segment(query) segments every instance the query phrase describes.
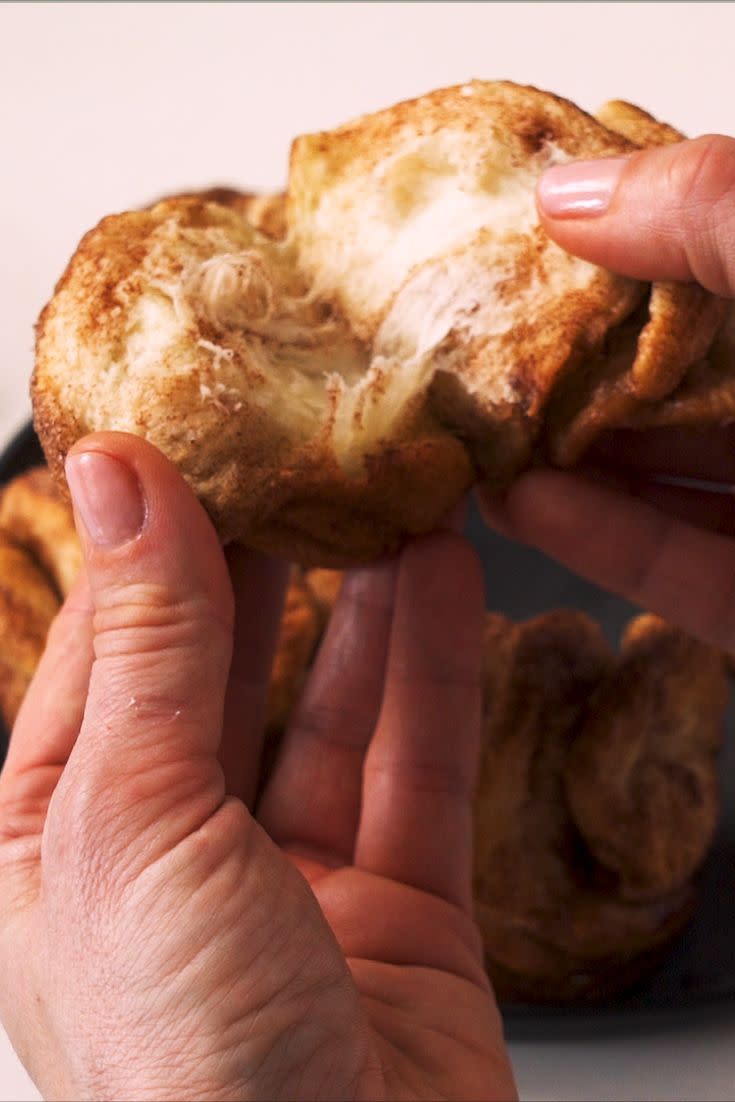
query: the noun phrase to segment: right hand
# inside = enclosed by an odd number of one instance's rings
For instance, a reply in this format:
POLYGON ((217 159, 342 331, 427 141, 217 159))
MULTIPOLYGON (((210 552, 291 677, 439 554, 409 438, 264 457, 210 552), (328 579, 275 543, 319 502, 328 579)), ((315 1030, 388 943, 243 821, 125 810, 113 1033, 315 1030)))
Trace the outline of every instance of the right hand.
MULTIPOLYGON (((586 459, 596 472, 531 471, 521 476, 502 500, 485 495, 482 502, 488 522, 511 537, 535 546, 582 576, 656 613, 710 643, 735 653, 735 425, 701 431, 670 429, 611 432, 586 459), (730 492, 677 487, 662 479, 684 476, 726 485, 730 492)), ((695 280, 717 295, 735 299, 735 139, 713 136, 637 153, 628 158, 574 163, 549 169, 539 184, 538 203, 545 230, 565 249, 603 267, 640 280, 695 280)))

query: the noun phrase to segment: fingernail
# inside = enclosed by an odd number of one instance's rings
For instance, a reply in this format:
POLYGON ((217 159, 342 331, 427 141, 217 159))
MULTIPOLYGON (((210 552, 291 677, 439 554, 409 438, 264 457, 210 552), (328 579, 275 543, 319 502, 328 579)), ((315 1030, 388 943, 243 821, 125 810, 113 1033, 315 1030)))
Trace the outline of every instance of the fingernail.
POLYGON ((617 157, 555 166, 547 170, 540 179, 537 190, 539 206, 548 217, 558 218, 591 217, 600 215, 608 209, 624 168, 628 161, 627 157, 617 157))
POLYGON ((119 460, 102 452, 91 451, 72 454, 66 460, 66 476, 75 509, 91 542, 99 546, 111 548, 135 538, 141 531, 145 518, 145 505, 139 481, 134 472, 119 460))

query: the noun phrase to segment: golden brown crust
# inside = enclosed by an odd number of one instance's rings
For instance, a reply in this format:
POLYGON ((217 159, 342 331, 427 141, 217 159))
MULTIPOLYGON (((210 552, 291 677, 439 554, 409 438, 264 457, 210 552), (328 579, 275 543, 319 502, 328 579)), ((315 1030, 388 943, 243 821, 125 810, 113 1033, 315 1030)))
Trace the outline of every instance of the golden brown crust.
POLYGON ((627 416, 627 426, 632 428, 667 427, 699 427, 722 426, 735 423, 735 308, 730 306, 724 323, 709 350, 689 369, 680 385, 662 402, 654 405, 647 402, 627 416))
POLYGON ((298 567, 292 567, 284 605, 281 624, 271 676, 267 707, 267 732, 270 739, 279 738, 295 708, 320 639, 326 627, 341 587, 342 573, 334 570, 316 569, 305 571, 298 567))
MULTIPOLYGON (((283 396, 266 387, 260 361, 263 338, 213 330, 199 298, 190 307, 189 328, 177 329, 175 298, 186 262, 197 272, 226 246, 248 250, 254 233, 240 218, 222 206, 183 200, 105 220, 84 239, 41 319, 33 384, 34 421, 53 475, 60 480, 66 451, 80 435, 107 427, 144 435, 168 455, 198 493, 225 542, 233 539, 298 560, 336 566, 372 558, 407 535, 428 530, 472 482, 472 466, 463 444, 439 426, 422 405, 409 402, 394 420, 389 440, 374 432, 374 444, 366 441, 355 472, 346 470, 350 454, 336 458, 334 417, 326 407, 313 436, 293 421, 303 410, 283 411, 283 396), (157 355, 141 352, 143 365, 122 361, 120 317, 128 308, 163 312, 160 329, 174 333, 157 355), (96 362, 99 375, 58 365, 58 347, 71 336, 96 362)), ((351 355, 352 338, 333 325, 335 354, 351 355)), ((152 342, 156 339, 158 320, 150 323, 152 342)), ((294 403, 302 401, 297 379, 294 403)), ((280 346, 273 336, 274 355, 280 346)))
POLYGON ((7 726, 11 728, 45 645, 47 632, 63 598, 71 587, 81 566, 81 550, 74 526, 72 511, 45 468, 40 467, 24 472, 0 490, 0 711, 7 726))
POLYGON ((670 130, 628 105, 607 106, 608 127, 557 96, 509 83, 477 82, 440 90, 294 143, 287 196, 257 197, 222 188, 166 200, 151 209, 107 218, 84 238, 39 322, 33 393, 35 423, 55 477, 71 444, 84 432, 113 428, 145 435, 176 463, 212 516, 221 537, 304 562, 335 567, 369 560, 434 527, 478 475, 499 487, 538 457, 571 464, 602 428, 632 421, 641 407, 655 408, 682 384, 691 365, 705 356, 722 319, 722 304, 696 288, 635 283, 584 263, 552 244, 539 224, 534 201, 535 181, 544 167, 574 158, 626 153, 643 144, 670 140, 670 130))
POLYGON ((13 480, 0 492, 0 528, 7 532, 36 559, 49 576, 62 598, 67 595, 78 575, 82 564, 82 554, 74 523, 72 510, 46 468, 37 466, 13 480))
POLYGON ((174 199, 192 199, 207 203, 211 202, 230 208, 243 216, 255 228, 273 240, 283 240, 287 235, 286 210, 286 197, 284 193, 262 194, 246 192, 227 186, 218 185, 205 189, 167 194, 149 205, 149 210, 159 203, 174 199))
POLYGON ((340 592, 344 575, 342 571, 319 568, 314 568, 306 572, 306 581, 308 586, 315 598, 322 620, 323 627, 326 625, 333 610, 340 592))
POLYGON ((18 711, 44 649, 48 631, 60 605, 59 599, 50 581, 28 551, 5 532, 0 529, 0 713, 8 729, 12 728, 18 711))
POLYGON ((605 103, 595 114, 596 118, 608 129, 621 135, 639 147, 646 147, 676 143, 682 140, 684 135, 672 126, 658 120, 653 116, 639 107, 623 100, 613 100, 605 103))
POLYGON ((565 388, 564 399, 576 412, 569 416, 565 405, 556 402, 550 419, 549 456, 561 466, 570 466, 577 462, 602 431, 609 428, 660 423, 663 411, 690 373, 697 375, 698 365, 709 352, 714 336, 721 327, 726 316, 727 304, 692 284, 657 283, 653 285, 648 304, 648 319, 638 332, 624 325, 614 335, 605 367, 596 374, 588 371, 581 380, 573 379, 565 388))
POLYGON ((301 693, 311 659, 323 627, 322 614, 316 599, 299 568, 293 566, 286 596, 268 694, 266 727, 269 738, 276 738, 281 735, 301 693))
POLYGON ((501 914, 492 919, 493 944, 502 944, 504 936, 518 943, 522 968, 506 968, 502 961, 507 954, 501 947, 500 960, 486 954, 487 968, 498 1000, 508 1004, 538 1004, 575 1005, 593 1004, 613 998, 640 983, 665 961, 675 943, 695 914, 697 899, 695 888, 688 886, 674 897, 639 906, 620 906, 613 900, 606 902, 603 895, 589 900, 590 906, 568 914, 561 909, 528 922, 501 914), (575 947, 571 952, 558 948, 558 940, 566 940, 575 947))
POLYGON ((616 657, 594 624, 578 612, 551 613, 516 627, 496 615, 488 618, 485 646, 485 731, 475 811, 475 910, 484 939, 488 968, 501 998, 513 1001, 583 1001, 608 997, 643 976, 658 960, 691 916, 695 900, 693 875, 708 850, 717 813, 716 762, 726 695, 722 658, 651 616, 637 617, 627 630, 621 655, 616 657))
POLYGON ((483 745, 475 806, 475 912, 482 933, 491 976, 496 962, 511 973, 529 974, 540 984, 555 977, 560 953, 568 957, 568 916, 583 886, 578 884, 575 859, 576 835, 563 797, 563 768, 574 731, 590 690, 600 682, 613 658, 597 627, 580 615, 562 612, 540 617, 526 625, 510 625, 492 617, 486 630, 484 724, 483 745))
POLYGON ((655 899, 682 888, 696 872, 713 839, 719 812, 716 754, 722 742, 722 717, 728 696, 723 655, 652 616, 635 619, 628 630, 616 671, 591 698, 587 715, 569 755, 565 773, 565 790, 573 817, 595 859, 616 875, 621 898, 635 900, 655 899))

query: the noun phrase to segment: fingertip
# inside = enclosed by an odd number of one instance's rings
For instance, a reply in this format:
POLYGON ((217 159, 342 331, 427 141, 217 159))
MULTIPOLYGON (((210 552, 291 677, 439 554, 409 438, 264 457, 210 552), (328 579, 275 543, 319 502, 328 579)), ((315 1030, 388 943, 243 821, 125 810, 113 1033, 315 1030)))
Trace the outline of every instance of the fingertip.
POLYGON ((207 514, 197 499, 181 473, 171 460, 153 444, 143 438, 131 433, 107 431, 88 435, 75 443, 68 453, 66 461, 67 470, 89 457, 109 458, 128 470, 137 479, 144 494, 148 507, 155 507, 157 513, 165 513, 172 500, 184 505, 191 518, 199 516, 208 522, 207 514))
POLYGON ((402 553, 399 580, 399 600, 410 603, 421 597, 434 603, 437 609, 442 608, 450 612, 457 608, 478 607, 484 608, 485 601, 484 584, 484 573, 480 559, 474 547, 459 533, 450 531, 439 531, 412 541, 402 553))
POLYGON ((140 535, 147 520, 147 496, 134 469, 110 452, 95 448, 80 450, 67 456, 65 466, 66 477, 74 508, 75 521, 87 562, 94 550, 110 550, 133 540, 140 535))
POLYGON ((119 463, 127 467, 141 478, 147 481, 156 476, 174 480, 181 478, 171 461, 158 449, 144 438, 131 433, 115 431, 102 431, 89 434, 79 439, 68 451, 65 462, 67 467, 83 457, 91 455, 101 455, 113 458, 119 463))
POLYGON ((476 491, 476 499, 479 512, 486 524, 501 535, 512 538, 512 525, 507 506, 507 492, 501 493, 484 488, 479 486, 476 491))
POLYGON ((714 134, 674 143, 657 144, 626 156, 552 166, 538 181, 536 196, 541 225, 555 242, 570 253, 626 277, 647 282, 662 280, 695 281, 713 294, 732 298, 735 286, 732 258, 733 186, 735 179, 735 139, 714 134))
POLYGON ((465 565, 471 573, 479 564, 479 559, 475 550, 465 537, 458 531, 451 529, 442 529, 428 535, 414 539, 406 547, 402 555, 403 561, 413 568, 429 572, 451 563, 456 566, 465 565))
POLYGON ((219 590, 224 603, 232 603, 229 575, 219 538, 206 511, 173 463, 151 443, 133 434, 101 431, 78 440, 66 457, 66 472, 93 590, 97 588, 101 571, 118 568, 123 559, 130 566, 161 577, 177 578, 203 591, 219 590))
POLYGON ((365 565, 348 569, 344 572, 343 579, 337 599, 339 605, 368 603, 373 607, 392 608, 401 557, 395 554, 387 556, 365 565))
POLYGON ((483 512, 488 518, 489 522, 509 538, 546 550, 570 539, 570 534, 583 532, 591 493, 597 502, 600 494, 618 492, 592 478, 585 477, 583 473, 546 469, 527 471, 515 481, 504 496, 501 504, 483 501, 483 512))

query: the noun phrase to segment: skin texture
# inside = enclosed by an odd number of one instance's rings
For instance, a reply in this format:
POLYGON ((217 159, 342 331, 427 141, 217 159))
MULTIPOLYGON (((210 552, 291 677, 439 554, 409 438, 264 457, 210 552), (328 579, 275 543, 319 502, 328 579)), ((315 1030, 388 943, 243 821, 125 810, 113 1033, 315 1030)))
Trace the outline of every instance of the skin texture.
POLYGON ((284 568, 254 552, 232 554, 229 569, 208 518, 172 465, 141 439, 107 433, 84 441, 75 452, 94 453, 114 485, 112 518, 118 527, 142 517, 139 500, 125 506, 123 489, 145 497, 144 523, 138 535, 121 543, 93 543, 88 513, 75 500, 86 569, 63 607, 16 724, 0 786, 0 1012, 16 1049, 46 1098, 306 1099, 515 1098, 515 1089, 471 911, 471 803, 480 733, 480 647, 484 603, 478 562, 461 537, 445 531, 413 543, 399 557, 347 575, 330 626, 274 772, 253 815, 270 660, 286 578, 284 568))
MULTIPOLYGON (((608 433, 587 459, 594 471, 567 472, 537 471, 523 475, 503 498, 485 494, 482 501, 488 521, 507 535, 536 546, 580 574, 675 623, 687 631, 730 652, 735 650, 735 517, 732 492, 721 492, 735 484, 735 427, 678 428, 608 433), (712 487, 672 485, 671 477, 685 477, 718 484, 712 487)), ((538 203, 545 229, 560 245, 582 257, 633 278, 660 280, 695 280, 711 292, 727 298, 735 298, 735 139, 715 135, 635 154, 625 162, 608 209, 595 215, 546 217, 542 201, 538 203)))

